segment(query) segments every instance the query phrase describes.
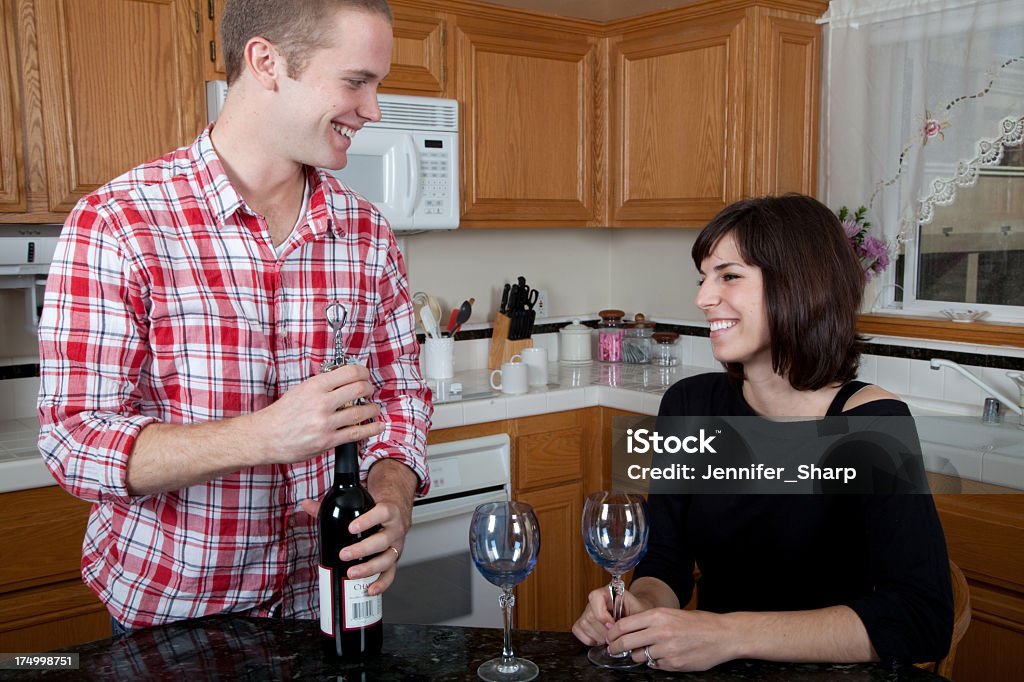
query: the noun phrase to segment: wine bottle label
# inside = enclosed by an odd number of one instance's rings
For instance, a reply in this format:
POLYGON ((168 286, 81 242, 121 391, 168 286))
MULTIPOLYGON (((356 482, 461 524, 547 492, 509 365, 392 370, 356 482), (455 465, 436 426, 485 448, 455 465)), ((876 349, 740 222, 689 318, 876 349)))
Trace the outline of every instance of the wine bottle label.
POLYGON ((378 622, 382 619, 382 595, 371 596, 367 594, 367 587, 379 578, 379 573, 362 579, 342 579, 345 609, 343 626, 345 630, 365 628, 378 622))
POLYGON ((321 564, 319 570, 320 622, 320 627, 323 634, 330 636, 334 636, 334 607, 332 569, 321 564))
MULTIPOLYGON (((379 622, 382 618, 382 595, 371 596, 366 593, 370 584, 377 580, 379 573, 362 579, 344 579, 340 580, 342 593, 342 612, 340 620, 341 627, 345 630, 361 629, 379 622)), ((333 568, 319 564, 320 620, 320 628, 325 635, 333 636, 335 619, 334 608, 335 604, 333 568)))

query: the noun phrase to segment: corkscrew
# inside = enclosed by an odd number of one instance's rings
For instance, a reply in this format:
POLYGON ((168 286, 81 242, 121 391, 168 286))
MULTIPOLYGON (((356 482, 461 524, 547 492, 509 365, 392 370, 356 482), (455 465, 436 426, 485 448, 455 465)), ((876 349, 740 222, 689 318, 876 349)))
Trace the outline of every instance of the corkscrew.
POLYGON ((321 372, 326 372, 348 364, 343 343, 342 332, 348 317, 348 309, 339 301, 332 301, 326 306, 325 314, 328 325, 333 332, 333 357, 326 358, 321 366, 321 372))

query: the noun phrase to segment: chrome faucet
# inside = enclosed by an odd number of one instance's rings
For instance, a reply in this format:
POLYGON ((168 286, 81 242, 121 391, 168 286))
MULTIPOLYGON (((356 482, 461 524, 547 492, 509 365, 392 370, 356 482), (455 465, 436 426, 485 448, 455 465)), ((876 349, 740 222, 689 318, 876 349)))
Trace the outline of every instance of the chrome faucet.
POLYGON ((1024 428, 1024 379, 1024 375, 1018 372, 1007 372, 1008 376, 1015 381, 1021 391, 1020 405, 1015 403, 979 379, 964 367, 955 362, 938 358, 931 358, 930 363, 931 370, 939 370, 944 367, 953 369, 978 386, 1021 418, 1020 427, 1024 428))

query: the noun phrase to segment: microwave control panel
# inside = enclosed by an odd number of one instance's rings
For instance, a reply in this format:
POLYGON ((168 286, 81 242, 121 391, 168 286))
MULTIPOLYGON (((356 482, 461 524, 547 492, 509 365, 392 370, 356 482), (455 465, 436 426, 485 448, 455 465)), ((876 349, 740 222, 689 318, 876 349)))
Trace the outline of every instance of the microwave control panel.
POLYGON ((420 212, 426 215, 443 215, 450 212, 451 197, 449 196, 452 185, 451 176, 451 165, 453 161, 450 149, 444 149, 443 140, 425 139, 420 154, 420 192, 422 208, 420 212))

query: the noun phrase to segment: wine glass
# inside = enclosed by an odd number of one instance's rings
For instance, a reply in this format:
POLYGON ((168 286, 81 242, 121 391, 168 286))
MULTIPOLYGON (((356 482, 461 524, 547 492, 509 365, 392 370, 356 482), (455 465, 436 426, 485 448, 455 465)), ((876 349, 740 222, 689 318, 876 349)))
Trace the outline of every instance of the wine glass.
MULTIPOLYGON (((611 491, 602 491, 591 494, 585 502, 582 518, 582 531, 584 543, 589 554, 594 561, 613 576, 610 586, 613 597, 613 618, 617 621, 622 614, 624 584, 620 576, 636 566, 646 552, 648 536, 648 519, 646 503, 643 497, 637 494, 611 491)), ((643 664, 632 660, 630 650, 615 655, 608 652, 607 645, 601 644, 589 649, 588 659, 598 666, 619 669, 633 668, 643 664)))
POLYGON ((535 566, 540 550, 540 526, 531 506, 523 502, 503 501, 482 504, 475 509, 470 528, 469 539, 472 558, 477 568, 484 578, 503 590, 498 600, 504 615, 503 651, 501 656, 487 661, 478 668, 478 677, 489 682, 525 682, 538 676, 538 666, 529 660, 514 656, 511 645, 512 608, 515 602, 512 588, 526 578, 535 566))

